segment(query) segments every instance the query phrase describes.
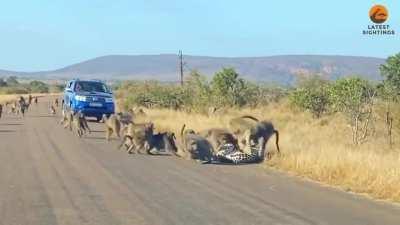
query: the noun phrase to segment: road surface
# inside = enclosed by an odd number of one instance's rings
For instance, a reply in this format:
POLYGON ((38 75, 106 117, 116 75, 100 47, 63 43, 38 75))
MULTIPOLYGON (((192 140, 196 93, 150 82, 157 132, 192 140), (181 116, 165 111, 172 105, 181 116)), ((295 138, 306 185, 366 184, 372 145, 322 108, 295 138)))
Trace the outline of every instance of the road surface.
POLYGON ((0 120, 0 225, 72 225, 89 224, 100 225, 139 224, 158 225, 223 224, 232 225, 236 224, 245 225, 257 224, 280 225, 330 224, 335 225, 400 225, 400 210, 397 206, 368 199, 311 183, 254 165, 235 166, 227 165, 201 165, 195 162, 168 156, 129 155, 122 151, 116 150, 117 141, 105 142, 102 124, 89 123, 95 132, 81 139, 64 129, 58 124, 59 118, 48 114, 48 99, 40 99, 39 106, 32 106, 25 118, 7 115, 0 120))

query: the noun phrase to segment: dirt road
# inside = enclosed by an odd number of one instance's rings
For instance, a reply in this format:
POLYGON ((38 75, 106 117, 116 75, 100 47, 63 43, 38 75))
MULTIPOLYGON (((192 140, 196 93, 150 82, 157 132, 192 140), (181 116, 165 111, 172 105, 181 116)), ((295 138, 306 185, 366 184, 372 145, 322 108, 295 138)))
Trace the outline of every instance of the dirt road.
POLYGON ((203 165, 169 156, 128 155, 123 151, 116 150, 117 141, 105 142, 101 124, 92 123, 88 124, 96 131, 81 140, 58 124, 59 117, 49 116, 47 99, 42 99, 38 106, 32 106, 25 118, 7 115, 0 119, 0 224, 7 225, 78 225, 83 224, 108 225, 131 224, 168 225, 213 224, 238 224, 249 225, 253 224, 286 225, 320 224, 345 225, 400 225, 400 208, 386 203, 375 202, 367 199, 308 182, 266 169, 259 165, 230 166, 226 165, 203 165))

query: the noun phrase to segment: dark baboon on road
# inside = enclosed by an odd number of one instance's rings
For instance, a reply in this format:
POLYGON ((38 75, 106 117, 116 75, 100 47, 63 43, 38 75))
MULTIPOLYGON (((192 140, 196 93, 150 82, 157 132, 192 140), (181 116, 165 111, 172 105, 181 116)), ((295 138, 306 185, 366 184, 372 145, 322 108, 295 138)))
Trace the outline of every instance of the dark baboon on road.
POLYGON ((121 124, 118 118, 115 114, 110 115, 107 119, 107 117, 104 113, 102 119, 105 124, 106 130, 106 140, 109 141, 112 134, 114 133, 117 137, 118 138, 120 138, 121 124))
MULTIPOLYGON (((279 143, 278 145, 279 139, 279 131, 275 130, 273 124, 268 121, 260 121, 256 118, 252 116, 246 115, 240 117, 231 119, 229 122, 229 127, 232 132, 237 136, 240 149, 244 152, 250 154, 252 153, 252 149, 257 148, 261 148, 263 153, 265 152, 265 147, 267 142, 270 137, 274 134, 276 135, 276 145, 278 153, 280 152, 279 143)), ((270 157, 270 154, 267 155, 270 157)))
POLYGON ((128 153, 142 153, 141 150, 144 149, 148 152, 149 152, 151 147, 151 142, 150 144, 153 134, 154 128, 154 124, 152 123, 143 123, 139 124, 131 123, 126 127, 124 128, 123 137, 123 139, 119 147, 120 148, 124 145, 126 146, 128 153))
POLYGON ((49 111, 50 109, 50 114, 53 115, 57 114, 56 113, 56 110, 54 106, 52 105, 51 104, 49 111))
POLYGON ((26 108, 26 104, 25 100, 23 96, 20 96, 20 98, 18 102, 18 106, 17 106, 19 111, 22 115, 24 118, 26 108))
POLYGON ((134 118, 132 113, 128 112, 120 112, 116 114, 119 121, 120 121, 121 125, 126 126, 131 123, 133 122, 133 118, 134 118))
MULTIPOLYGON (((250 146, 250 148, 258 148, 260 156, 259 154, 260 159, 264 159, 265 155, 265 151, 266 145, 271 136, 275 134, 276 139, 275 142, 278 154, 280 153, 279 142, 279 134, 278 130, 275 129, 273 125, 270 121, 263 121, 259 122, 253 127, 245 131, 244 134, 246 145, 250 146)), ((271 155, 269 151, 268 154, 267 152, 269 158, 271 155)))
POLYGON ((213 148, 210 142, 204 137, 195 133, 193 130, 189 129, 190 130, 185 130, 186 125, 184 124, 182 127, 181 132, 181 136, 182 144, 181 142, 182 151, 183 153, 188 154, 190 154, 188 156, 192 159, 196 159, 207 162, 211 162, 213 158, 213 148))
POLYGON ((4 105, 0 104, 0 119, 2 116, 3 106, 4 105))
POLYGON ((87 123, 85 116, 80 112, 75 112, 77 113, 73 114, 73 121, 72 119, 73 130, 75 130, 78 136, 81 137, 82 137, 82 135, 88 132, 91 133, 91 131, 87 123))
POLYGON ((173 154, 177 156, 179 156, 177 153, 178 149, 175 144, 176 138, 174 133, 172 132, 161 132, 163 133, 158 133, 151 136, 150 139, 149 143, 149 147, 147 151, 148 154, 152 154, 151 151, 153 149, 157 150, 159 152, 168 152, 173 154))

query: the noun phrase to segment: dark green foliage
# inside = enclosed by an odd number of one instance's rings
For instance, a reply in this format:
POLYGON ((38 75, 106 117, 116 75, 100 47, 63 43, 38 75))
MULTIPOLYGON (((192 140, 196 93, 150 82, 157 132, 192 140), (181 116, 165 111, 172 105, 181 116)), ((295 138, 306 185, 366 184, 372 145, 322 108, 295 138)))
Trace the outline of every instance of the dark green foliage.
POLYGON ((367 81, 360 78, 344 78, 336 81, 330 88, 330 100, 332 103, 333 110, 343 112, 347 117, 352 129, 353 144, 359 144, 367 140, 367 137, 371 135, 372 130, 371 126, 372 122, 374 99, 376 92, 376 88, 367 81))
MULTIPOLYGON (((41 81, 37 81, 37 80, 29 82, 30 83, 23 82, 19 82, 15 76, 11 76, 6 79, 6 81, 0 78, 0 94, 18 94, 39 93, 48 93, 49 91, 49 85, 41 81)), ((58 91, 63 90, 55 86, 54 88, 55 92, 60 92, 58 91)))
POLYGON ((17 86, 19 83, 16 76, 11 76, 6 79, 7 86, 17 86))
POLYGON ((2 77, 1 79, 0 77, 0 87, 4 87, 8 85, 7 84, 2 77))
POLYGON ((324 113, 328 111, 329 103, 330 103, 329 98, 329 91, 330 85, 328 81, 324 80, 318 76, 312 76, 314 77, 307 78, 300 80, 297 88, 293 91, 291 93, 289 97, 291 103, 296 106, 300 108, 310 112, 316 117, 320 117, 324 113))
POLYGON ((353 117, 358 114, 363 109, 365 105, 370 103, 375 95, 376 91, 372 85, 366 80, 359 78, 344 78, 338 80, 334 82, 329 91, 329 97, 332 104, 333 110, 346 113, 353 117))
POLYGON ((214 96, 218 97, 214 99, 217 106, 242 106, 246 104, 246 95, 248 91, 249 85, 247 85, 244 79, 240 78, 238 73, 232 68, 223 68, 223 70, 215 74, 212 80, 211 85, 211 89, 214 96))
POLYGON ((396 54, 396 55, 388 57, 386 61, 386 64, 380 66, 380 70, 381 74, 385 80, 386 83, 391 86, 396 90, 398 95, 400 92, 400 53, 396 54))
POLYGON ((31 81, 29 84, 29 88, 31 93, 48 93, 49 91, 49 86, 45 83, 40 81, 34 80, 36 81, 31 81))
POLYGON ((285 89, 277 88, 273 88, 262 85, 253 84, 244 80, 232 69, 224 69, 215 75, 210 83, 206 78, 195 71, 193 71, 187 76, 183 86, 176 84, 164 84, 152 81, 144 82, 126 82, 118 86, 117 95, 124 99, 123 105, 126 109, 133 105, 149 107, 180 109, 190 111, 195 111, 205 113, 209 107, 230 107, 253 106, 264 104, 274 101, 278 101, 282 97, 286 95, 285 89))

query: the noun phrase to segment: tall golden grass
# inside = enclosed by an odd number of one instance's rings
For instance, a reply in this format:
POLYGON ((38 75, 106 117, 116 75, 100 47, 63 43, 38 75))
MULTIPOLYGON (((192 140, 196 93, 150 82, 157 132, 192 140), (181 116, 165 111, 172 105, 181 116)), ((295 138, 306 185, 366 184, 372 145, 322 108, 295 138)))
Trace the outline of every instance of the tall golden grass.
MULTIPOLYGON (((400 154, 399 150, 400 144, 399 134, 395 133, 394 137, 395 143, 392 148, 388 145, 383 126, 375 125, 375 133, 366 143, 356 146, 352 144, 351 130, 343 116, 338 114, 316 119, 306 112, 297 112, 290 108, 286 102, 278 103, 259 108, 232 109, 222 114, 209 117, 205 115, 177 111, 165 109, 158 109, 144 110, 147 114, 147 119, 155 123, 156 128, 160 131, 169 130, 179 134, 182 125, 186 124, 188 128, 198 131, 213 127, 227 128, 227 123, 231 118, 242 115, 252 115, 260 119, 272 121, 280 133, 280 144, 282 153, 280 156, 276 155, 270 160, 264 163, 264 166, 273 167, 280 170, 288 171, 297 175, 342 188, 343 190, 367 194, 375 198, 384 199, 400 202, 400 154)), ((272 140, 266 147, 271 151, 276 151, 272 140)))
POLYGON ((14 100, 18 97, 15 95, 0 95, 0 104, 5 103, 5 102, 14 100))
MULTIPOLYGON (((28 98, 29 94, 21 94, 23 95, 17 94, 0 94, 0 104, 4 103, 8 101, 12 101, 17 100, 19 96, 23 96, 24 98, 28 98)), ((43 97, 46 96, 57 96, 61 94, 59 93, 45 93, 47 94, 39 93, 35 94, 35 93, 30 94, 33 96, 43 97)))

